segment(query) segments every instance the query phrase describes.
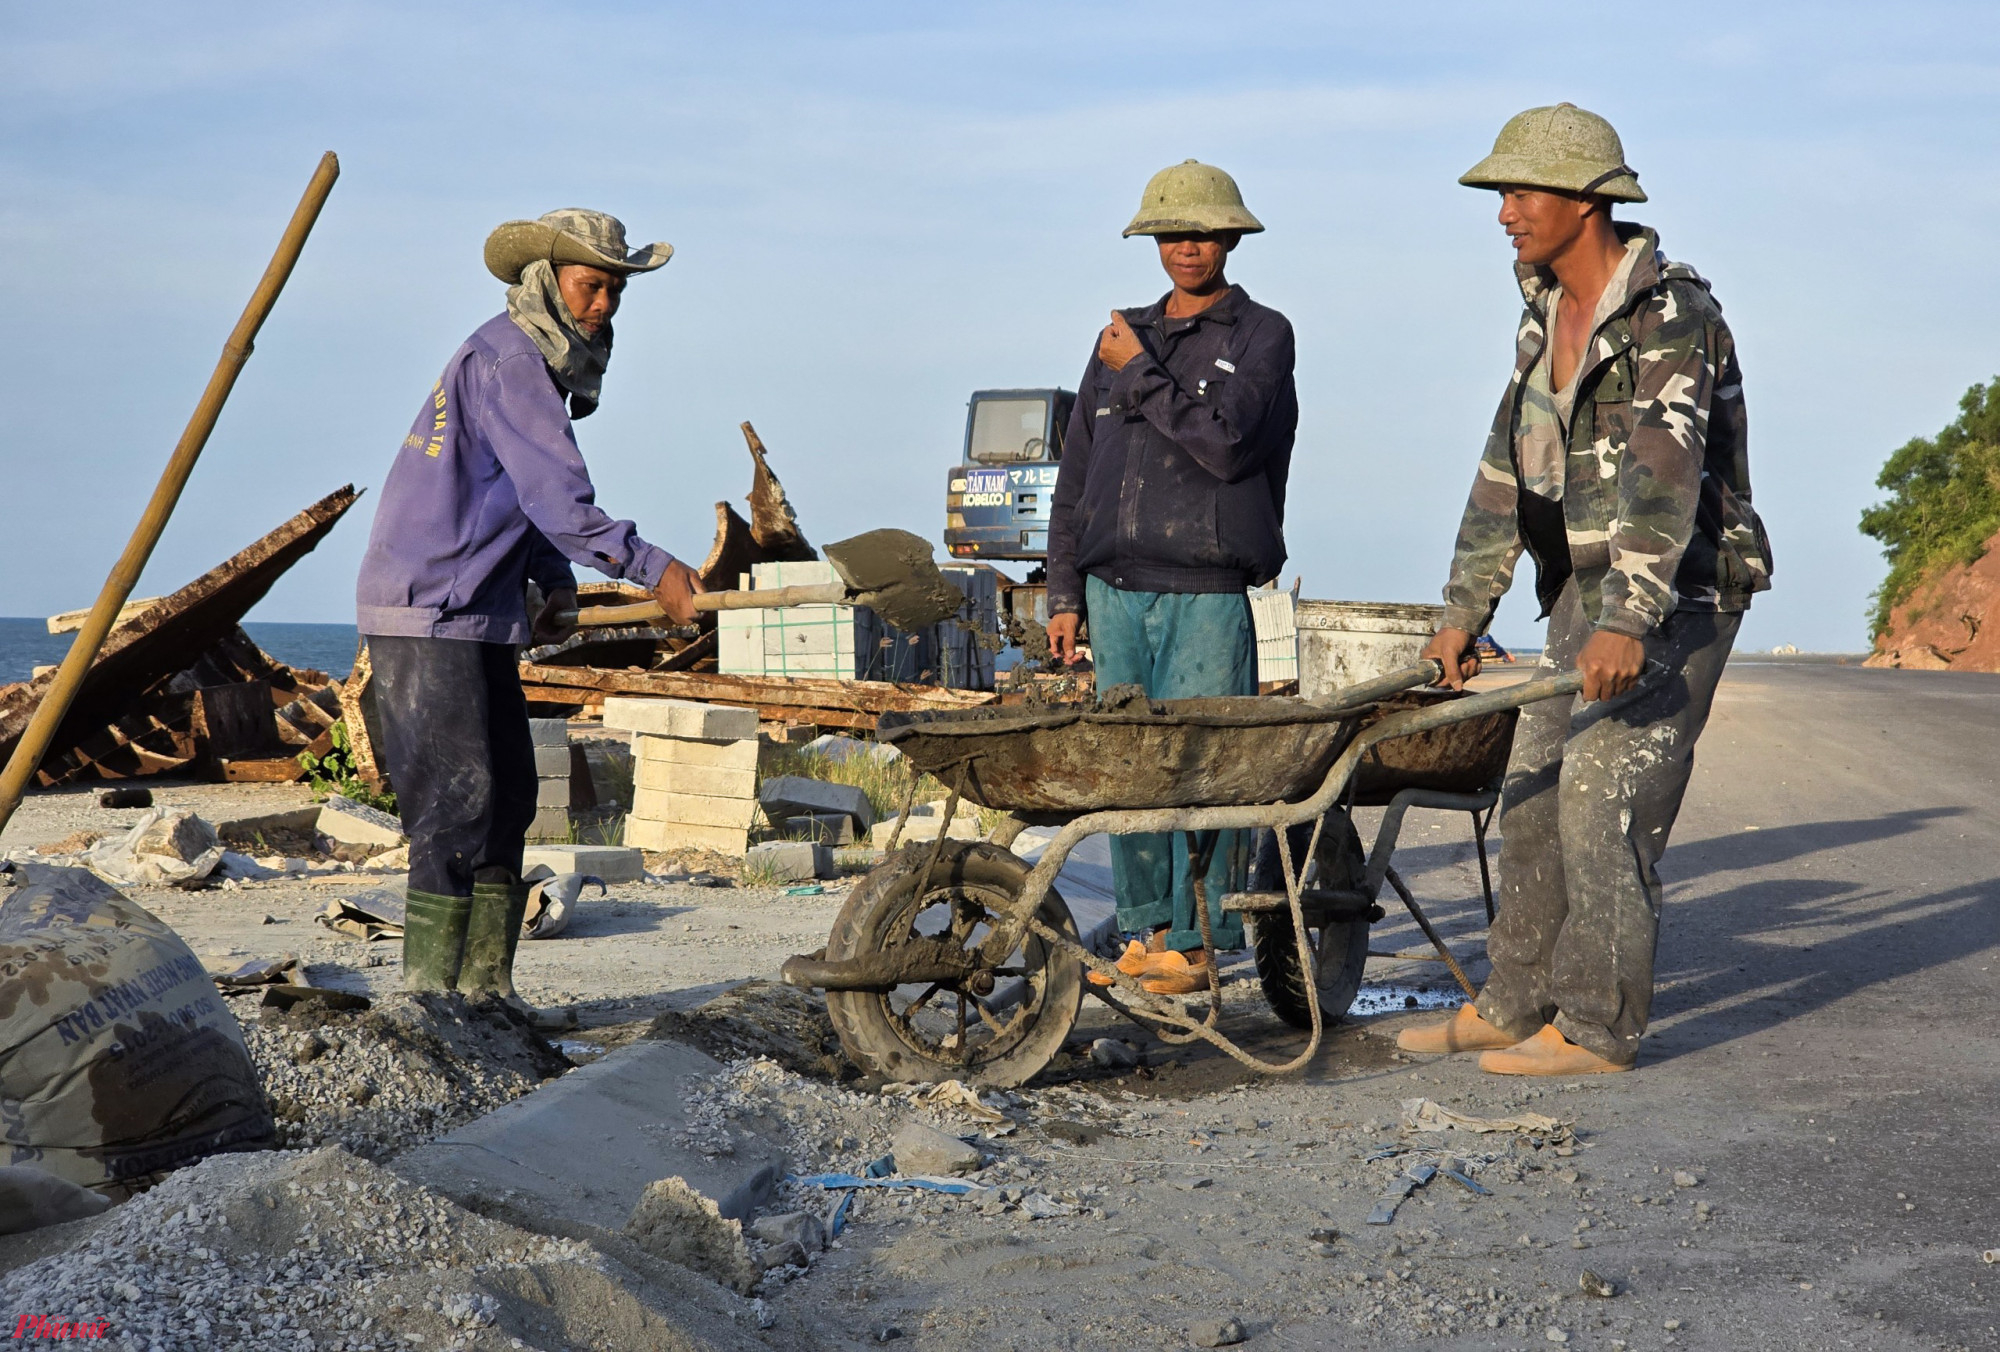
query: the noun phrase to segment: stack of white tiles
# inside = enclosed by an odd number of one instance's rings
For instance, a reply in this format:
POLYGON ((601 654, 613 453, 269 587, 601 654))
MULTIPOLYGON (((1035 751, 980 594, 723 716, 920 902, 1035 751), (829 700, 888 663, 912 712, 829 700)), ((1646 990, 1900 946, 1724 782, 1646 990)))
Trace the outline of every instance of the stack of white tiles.
POLYGON ((631 732, 634 763, 634 799, 626 820, 624 845, 653 850, 699 848, 736 855, 744 854, 757 806, 758 711, 669 698, 610 696, 604 702, 604 727, 631 732))

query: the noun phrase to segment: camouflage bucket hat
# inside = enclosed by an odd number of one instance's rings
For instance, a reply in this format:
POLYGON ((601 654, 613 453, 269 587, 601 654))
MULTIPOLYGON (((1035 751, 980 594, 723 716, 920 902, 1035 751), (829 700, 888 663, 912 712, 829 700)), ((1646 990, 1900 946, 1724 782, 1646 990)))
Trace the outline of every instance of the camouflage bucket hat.
POLYGON ((622 274, 651 271, 665 264, 674 253, 672 245, 660 241, 629 253, 622 222, 604 213, 567 207, 547 213, 536 220, 517 220, 504 223, 489 235, 484 248, 484 261, 491 273, 511 286, 520 282, 522 270, 533 261, 544 258, 554 264, 580 264, 622 274))
POLYGON ((1491 153, 1457 180, 1463 185, 1481 188, 1520 186, 1599 196, 1623 202, 1645 202, 1648 198, 1637 182, 1637 173, 1625 164, 1622 142, 1608 120, 1566 102, 1522 111, 1507 122, 1496 139, 1491 153))
POLYGON ((1246 208, 1234 178, 1218 168, 1190 159, 1154 174, 1145 187, 1138 212, 1122 233, 1123 237, 1179 233, 1260 232, 1265 228, 1246 208))

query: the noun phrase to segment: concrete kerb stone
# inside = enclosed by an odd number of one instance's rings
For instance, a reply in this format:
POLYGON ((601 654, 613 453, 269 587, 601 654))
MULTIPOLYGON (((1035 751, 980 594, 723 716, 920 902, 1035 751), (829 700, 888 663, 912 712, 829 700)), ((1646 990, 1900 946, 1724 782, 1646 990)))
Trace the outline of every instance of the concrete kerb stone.
POLYGON ((550 719, 536 719, 529 719, 532 741, 538 747, 550 746, 567 747, 569 739, 567 720, 558 718, 550 719))
POLYGON ((545 745, 537 744, 534 748, 536 774, 540 778, 562 777, 566 779, 571 773, 571 753, 568 745, 545 745))
POLYGON ((582 874, 599 878, 608 883, 638 882, 644 879, 644 858, 641 850, 623 846, 570 844, 528 846, 523 855, 523 873, 539 865, 546 865, 553 874, 582 874))
POLYGON ((783 776, 766 780, 759 790, 759 803, 773 823, 797 816, 841 813, 853 818, 858 830, 868 830, 875 822, 874 811, 865 793, 859 787, 796 776, 783 776))
MULTIPOLYGON (((398 1155, 388 1166, 401 1176, 444 1193, 465 1206, 530 1230, 553 1235, 626 1234, 641 1201, 657 1182, 679 1180, 694 1208, 710 1202, 716 1222, 741 1223, 772 1196, 786 1163, 760 1138, 733 1132, 731 1152, 707 1156, 688 1141, 687 1083, 721 1072, 722 1064, 690 1046, 653 1040, 618 1048, 592 1064, 576 1069, 447 1135, 398 1155)), ((734 1255, 725 1253, 716 1267, 732 1270, 734 1255)))
POLYGON ((603 726, 639 734, 712 741, 756 740, 758 733, 758 712, 753 708, 742 708, 678 699, 613 695, 604 699, 603 726))
POLYGON ((315 822, 316 829, 322 834, 338 842, 347 844, 396 846, 402 844, 405 838, 400 821, 386 813, 352 801, 339 794, 331 794, 321 808, 315 822))
POLYGON ((836 874, 832 848, 807 841, 769 841, 751 847, 746 856, 746 868, 768 872, 779 882, 801 882, 819 878, 831 878, 836 874))
MULTIPOLYGON (((935 841, 945 824, 940 817, 912 815, 900 836, 899 845, 935 841)), ((949 839, 967 840, 984 840, 985 834, 976 820, 961 815, 953 818, 946 833, 949 839)), ((876 824, 870 831, 870 842, 876 849, 886 849, 895 827, 894 818, 876 824)))

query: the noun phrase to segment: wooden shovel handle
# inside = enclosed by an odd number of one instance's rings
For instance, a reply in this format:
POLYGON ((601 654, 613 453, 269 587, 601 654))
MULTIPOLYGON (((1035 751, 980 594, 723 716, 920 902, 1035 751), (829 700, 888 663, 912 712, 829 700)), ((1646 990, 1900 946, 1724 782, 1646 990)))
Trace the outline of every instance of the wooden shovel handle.
POLYGON ((775 588, 700 593, 693 597, 694 608, 699 611, 776 608, 816 604, 840 604, 849 602, 853 597, 844 583, 835 581, 821 584, 806 584, 775 588))
MULTIPOLYGON (((835 582, 777 588, 699 593, 692 598, 697 612, 785 607, 814 604, 839 604, 851 600, 850 593, 843 583, 835 582)), ((573 612, 559 612, 559 622, 578 627, 597 627, 642 624, 666 616, 659 602, 649 601, 633 605, 585 607, 573 612)))

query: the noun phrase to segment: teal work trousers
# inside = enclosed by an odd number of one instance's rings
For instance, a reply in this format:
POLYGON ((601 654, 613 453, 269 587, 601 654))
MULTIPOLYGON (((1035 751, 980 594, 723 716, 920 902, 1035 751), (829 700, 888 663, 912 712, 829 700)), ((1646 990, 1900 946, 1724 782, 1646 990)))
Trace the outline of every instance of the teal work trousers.
MULTIPOLYGON (((1152 700, 1255 694, 1257 690, 1255 640, 1248 600, 1244 593, 1168 594, 1120 590, 1093 576, 1086 578, 1085 595, 1090 644, 1099 694, 1118 684, 1138 684, 1152 700)), ((1202 938, 1195 909, 1186 833, 1152 833, 1111 837, 1118 924, 1124 931, 1141 934, 1166 926, 1168 948, 1184 952, 1200 949, 1202 938)), ((1247 877, 1249 832, 1198 833, 1218 837, 1204 877, 1214 941, 1218 950, 1240 949, 1244 942, 1241 916, 1220 910, 1223 893, 1241 890, 1247 877)))

